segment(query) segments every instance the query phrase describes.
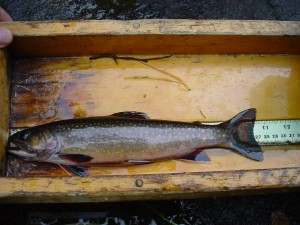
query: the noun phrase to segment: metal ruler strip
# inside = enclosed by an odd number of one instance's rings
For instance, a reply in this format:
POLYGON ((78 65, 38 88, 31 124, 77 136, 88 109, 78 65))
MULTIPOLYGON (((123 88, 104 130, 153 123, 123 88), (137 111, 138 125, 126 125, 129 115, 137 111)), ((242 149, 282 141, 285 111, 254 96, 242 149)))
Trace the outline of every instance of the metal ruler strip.
POLYGON ((271 120, 269 121, 257 121, 255 122, 254 131, 254 135, 257 142, 261 145, 283 145, 296 144, 300 144, 300 120, 271 120))

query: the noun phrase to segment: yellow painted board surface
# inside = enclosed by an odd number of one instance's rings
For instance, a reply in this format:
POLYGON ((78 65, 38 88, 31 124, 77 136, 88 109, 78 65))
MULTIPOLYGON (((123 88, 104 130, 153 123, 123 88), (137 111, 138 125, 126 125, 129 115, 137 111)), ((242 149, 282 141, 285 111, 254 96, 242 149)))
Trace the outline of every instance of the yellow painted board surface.
MULTIPOLYGON (((257 108, 257 119, 295 119, 300 118, 299 102, 300 96, 299 88, 300 84, 300 57, 288 55, 175 55, 170 58, 152 61, 145 64, 135 61, 118 60, 118 65, 111 59, 104 59, 90 60, 86 57, 74 58, 42 59, 30 60, 17 60, 14 65, 14 76, 12 90, 12 104, 11 127, 26 127, 57 120, 81 117, 103 116, 122 111, 139 111, 147 113, 152 119, 161 119, 187 121, 225 121, 247 108, 257 108), (189 90, 177 80, 170 76, 170 74, 181 78, 187 84, 189 90)), ((148 56, 135 56, 139 57, 150 57, 148 56)))
MULTIPOLYGON (((300 67, 300 57, 296 55, 174 55, 173 57, 143 63, 135 61, 120 60, 116 62, 109 58, 90 60, 86 57, 72 58, 61 58, 16 60, 14 66, 14 77, 12 81, 12 94, 11 127, 26 127, 58 120, 85 117, 105 116, 122 111, 139 111, 147 113, 152 119, 160 119, 184 121, 224 121, 229 119, 239 112, 249 108, 257 108, 257 119, 300 119, 299 103, 300 67), (176 80, 174 76, 181 78, 176 80)), ((300 167, 300 146, 289 146, 285 147, 277 147, 271 150, 264 149, 264 162, 254 162, 228 150, 216 149, 206 151, 212 159, 212 163, 189 163, 175 160, 140 166, 116 167, 91 167, 89 171, 91 176, 106 175, 151 174, 215 171, 266 169, 300 167)), ((9 176, 69 176, 59 166, 46 164, 27 163, 13 158, 9 163, 9 176)), ((150 57, 143 55, 135 55, 134 57, 141 58, 150 57)))

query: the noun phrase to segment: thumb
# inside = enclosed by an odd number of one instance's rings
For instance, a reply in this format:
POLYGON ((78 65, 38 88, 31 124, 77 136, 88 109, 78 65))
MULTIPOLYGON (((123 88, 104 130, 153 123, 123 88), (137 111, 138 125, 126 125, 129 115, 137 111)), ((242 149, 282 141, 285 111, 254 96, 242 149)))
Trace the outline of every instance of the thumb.
POLYGON ((8 29, 0 27, 0 48, 6 47, 6 46, 12 42, 12 35, 10 31, 8 29))

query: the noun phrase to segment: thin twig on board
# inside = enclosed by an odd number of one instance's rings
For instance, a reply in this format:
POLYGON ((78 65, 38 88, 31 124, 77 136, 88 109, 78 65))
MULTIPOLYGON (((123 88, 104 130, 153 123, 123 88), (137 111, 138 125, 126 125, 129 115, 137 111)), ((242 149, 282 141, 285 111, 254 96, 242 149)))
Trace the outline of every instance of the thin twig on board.
POLYGON ((169 58, 173 55, 159 56, 161 57, 159 57, 141 58, 125 56, 119 56, 111 54, 101 54, 99 55, 89 57, 89 60, 93 60, 103 58, 110 58, 114 60, 116 64, 118 64, 117 60, 130 60, 142 62, 147 63, 149 61, 162 59, 169 58))

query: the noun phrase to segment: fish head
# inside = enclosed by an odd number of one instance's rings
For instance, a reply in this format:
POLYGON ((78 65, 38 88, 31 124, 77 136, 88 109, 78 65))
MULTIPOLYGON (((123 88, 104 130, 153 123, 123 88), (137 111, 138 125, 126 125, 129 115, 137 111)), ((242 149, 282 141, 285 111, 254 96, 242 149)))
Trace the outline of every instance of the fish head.
POLYGON ((7 150, 11 153, 22 157, 26 159, 37 160, 40 158, 48 158, 53 154, 59 151, 59 145, 58 140, 55 136, 51 134, 47 128, 29 128, 16 133, 9 137, 9 141, 18 147, 20 149, 7 150))

